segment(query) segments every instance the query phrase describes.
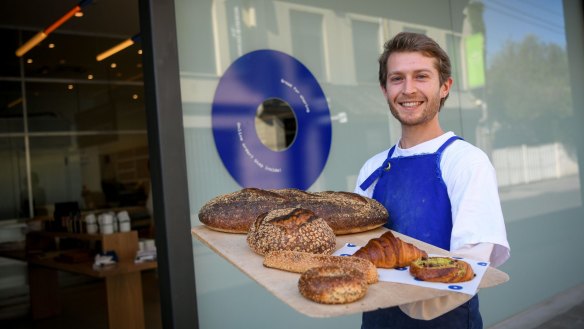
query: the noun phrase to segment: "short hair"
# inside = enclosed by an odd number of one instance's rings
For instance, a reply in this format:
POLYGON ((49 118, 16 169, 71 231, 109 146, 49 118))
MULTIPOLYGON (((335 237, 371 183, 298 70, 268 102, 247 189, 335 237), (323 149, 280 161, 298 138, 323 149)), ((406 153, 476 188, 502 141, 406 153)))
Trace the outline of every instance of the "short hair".
MULTIPOLYGON (((384 50, 379 59, 379 81, 381 86, 385 88, 388 74, 387 65, 388 60, 391 54, 397 52, 420 52, 425 56, 435 58, 435 66, 439 74, 439 80, 441 87, 451 76, 451 63, 448 54, 432 39, 424 34, 408 32, 400 32, 395 36, 384 44, 384 50)), ((448 95, 441 100, 440 107, 448 97, 448 95)))

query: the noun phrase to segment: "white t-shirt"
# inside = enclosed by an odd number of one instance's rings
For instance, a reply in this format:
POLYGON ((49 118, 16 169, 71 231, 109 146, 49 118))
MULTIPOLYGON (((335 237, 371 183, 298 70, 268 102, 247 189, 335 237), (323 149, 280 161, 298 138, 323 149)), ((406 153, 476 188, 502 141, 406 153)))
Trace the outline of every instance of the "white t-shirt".
MULTIPOLYGON (((456 140, 443 151, 440 166, 451 204, 453 225, 450 244, 452 253, 473 259, 490 261, 492 266, 498 266, 504 263, 510 256, 510 248, 507 240, 505 225, 499 198, 495 170, 487 156, 482 150, 463 140, 456 140)), ((421 154, 435 153, 443 143, 456 134, 448 132, 432 140, 417 145, 408 149, 400 149, 398 140, 392 157, 404 157, 421 154)), ((389 149, 374 156, 367 161, 360 170, 356 185, 355 192, 363 196, 372 197, 376 181, 365 191, 359 187, 363 181, 369 177, 371 173, 381 166, 388 154, 389 149)))

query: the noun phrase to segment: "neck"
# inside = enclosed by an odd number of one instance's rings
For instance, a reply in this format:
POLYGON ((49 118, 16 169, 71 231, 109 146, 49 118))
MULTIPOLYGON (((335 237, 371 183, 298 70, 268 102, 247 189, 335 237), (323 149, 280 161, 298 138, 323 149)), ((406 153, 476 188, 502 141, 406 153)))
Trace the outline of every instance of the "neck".
POLYGON ((427 126, 406 126, 402 125, 402 132, 399 144, 399 148, 405 149, 410 148, 440 136, 445 133, 444 132, 438 123, 427 126))

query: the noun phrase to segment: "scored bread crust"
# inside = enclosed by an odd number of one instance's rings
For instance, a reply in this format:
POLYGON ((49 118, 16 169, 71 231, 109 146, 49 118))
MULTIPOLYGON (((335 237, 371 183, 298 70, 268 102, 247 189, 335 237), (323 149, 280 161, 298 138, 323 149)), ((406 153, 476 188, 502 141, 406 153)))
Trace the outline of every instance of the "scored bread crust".
POLYGON ((285 208, 271 211, 259 216, 250 228, 246 239, 251 249, 258 254, 263 255, 269 251, 282 250, 288 250, 301 251, 322 254, 329 254, 333 252, 336 246, 336 237, 333 231, 323 219, 318 217, 311 211, 307 209, 297 208, 285 208))
POLYGON ((364 274, 367 283, 372 284, 378 282, 378 275, 376 267, 369 261, 365 259, 354 257, 314 254, 312 253, 293 251, 271 251, 266 254, 264 258, 263 265, 269 267, 296 273, 302 273, 311 268, 333 265, 344 267, 354 268, 364 274))
POLYGON ((344 304, 353 302, 364 297, 367 291, 367 283, 362 273, 355 269, 341 266, 329 265, 330 266, 315 267, 308 270, 301 275, 298 284, 299 292, 306 298, 319 303, 328 304, 344 304))
POLYGON ((326 221, 337 235, 354 233, 366 231, 379 227, 388 221, 388 213, 384 206, 375 200, 361 196, 355 193, 326 191, 313 193, 295 189, 281 189, 267 190, 255 188, 245 188, 238 191, 218 196, 208 201, 199 211, 199 220, 209 228, 219 231, 233 233, 247 233, 250 226, 259 215, 276 209, 287 208, 302 208, 311 210, 326 221))
POLYGON ((453 283, 469 281, 473 279, 475 275, 470 264, 464 261, 447 257, 428 257, 418 259, 410 264, 410 273, 416 278, 423 281, 449 283, 453 283))

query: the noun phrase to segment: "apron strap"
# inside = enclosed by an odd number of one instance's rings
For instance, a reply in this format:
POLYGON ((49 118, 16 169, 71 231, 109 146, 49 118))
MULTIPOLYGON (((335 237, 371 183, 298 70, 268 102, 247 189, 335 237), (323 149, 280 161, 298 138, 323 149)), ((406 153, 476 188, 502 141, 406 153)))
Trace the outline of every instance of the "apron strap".
POLYGON ((381 166, 371 173, 369 177, 359 186, 363 192, 364 191, 367 190, 373 183, 375 181, 379 178, 382 172, 388 167, 390 158, 394 151, 395 147, 395 145, 389 150, 387 158, 384 161, 381 166))
POLYGON ((441 155, 441 154, 444 150, 447 147, 453 142, 457 140, 463 140, 461 137, 457 136, 453 136, 450 138, 445 142, 443 144, 436 152, 437 154, 441 155))
MULTIPOLYGON (((394 151, 395 144, 389 151, 386 159, 379 168, 372 172, 368 178, 359 186, 363 192, 364 191, 367 190, 373 183, 375 181, 379 178, 382 172, 388 167, 389 161, 394 151)), ((453 142, 457 140, 464 140, 458 136, 453 136, 447 140, 436 152, 440 157, 445 148, 449 146, 453 142)))

